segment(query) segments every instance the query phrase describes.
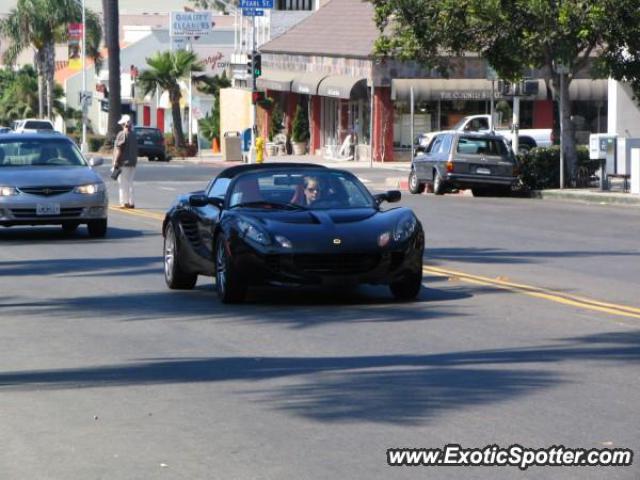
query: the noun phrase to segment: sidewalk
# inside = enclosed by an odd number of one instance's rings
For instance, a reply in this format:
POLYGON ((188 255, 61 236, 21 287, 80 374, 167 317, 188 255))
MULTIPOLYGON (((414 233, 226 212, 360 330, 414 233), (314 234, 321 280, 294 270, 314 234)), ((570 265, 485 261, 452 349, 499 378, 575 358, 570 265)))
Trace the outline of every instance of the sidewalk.
MULTIPOLYGON (((367 161, 347 161, 327 160, 321 156, 307 155, 295 156, 297 155, 288 155, 284 156, 274 156, 266 158, 265 162, 270 163, 278 162, 291 163, 301 162, 302 163, 311 163, 323 165, 328 167, 349 170, 353 169, 380 168, 401 172, 408 173, 410 168, 410 162, 398 161, 400 162, 375 162, 371 163, 367 161)), ((174 160, 205 164, 229 165, 230 166, 243 163, 241 162, 225 162, 220 154, 203 153, 201 156, 186 158, 174 158, 174 160)))
POLYGON ((627 193, 620 191, 602 191, 598 189, 548 189, 550 190, 532 191, 532 198, 536 198, 546 200, 563 200, 587 203, 595 203, 603 205, 615 204, 620 205, 625 205, 640 206, 640 195, 636 194, 627 193))
MULTIPOLYGON (((297 162, 318 164, 333 168, 348 170, 364 170, 372 168, 389 170, 389 173, 385 180, 386 187, 408 191, 408 175, 411 163, 407 161, 389 162, 375 162, 371 164, 367 161, 343 161, 327 160, 320 156, 306 155, 300 156, 288 155, 277 157, 270 157, 265 160, 269 163, 276 162, 293 163, 297 162)), ((560 200, 587 203, 640 206, 640 195, 616 191, 601 191, 592 187, 591 189, 555 189, 531 191, 531 199, 560 200)), ((205 152, 201 157, 195 157, 176 160, 194 163, 224 165, 229 166, 242 164, 242 162, 225 162, 220 154, 216 155, 205 152)))

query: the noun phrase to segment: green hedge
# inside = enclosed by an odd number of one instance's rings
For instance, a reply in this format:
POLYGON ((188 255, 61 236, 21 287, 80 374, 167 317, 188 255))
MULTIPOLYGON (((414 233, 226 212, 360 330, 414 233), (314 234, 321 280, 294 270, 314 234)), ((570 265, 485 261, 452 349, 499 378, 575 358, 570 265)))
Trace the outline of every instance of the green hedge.
MULTIPOLYGON (((99 151, 104 144, 106 137, 102 135, 92 134, 87 134, 87 141, 89 152, 95 152, 99 151)), ((81 133, 74 132, 68 135, 78 146, 81 146, 81 133)))
MULTIPOLYGON (((518 156, 521 180, 528 188, 536 190, 554 188, 559 188, 559 169, 560 150, 559 146, 553 146, 551 147, 541 147, 535 148, 524 154, 518 156)), ((583 187, 589 186, 590 179, 599 167, 599 161, 594 161, 589 159, 589 155, 588 148, 584 146, 577 146, 577 170, 576 187, 583 187)), ((565 164, 565 178, 568 178, 568 171, 565 164)))

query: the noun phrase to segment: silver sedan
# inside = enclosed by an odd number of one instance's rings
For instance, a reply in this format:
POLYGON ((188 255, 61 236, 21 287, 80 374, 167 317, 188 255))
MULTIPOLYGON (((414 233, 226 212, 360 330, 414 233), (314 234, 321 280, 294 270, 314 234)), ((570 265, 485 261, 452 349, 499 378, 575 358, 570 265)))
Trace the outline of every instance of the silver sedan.
POLYGON ((108 197, 103 179, 91 168, 101 164, 103 159, 93 159, 87 162, 72 140, 60 134, 30 133, 3 134, 0 138, 0 226, 10 227, 16 225, 61 225, 64 231, 71 232, 76 230, 80 224, 86 224, 91 237, 104 237, 107 232, 108 197))

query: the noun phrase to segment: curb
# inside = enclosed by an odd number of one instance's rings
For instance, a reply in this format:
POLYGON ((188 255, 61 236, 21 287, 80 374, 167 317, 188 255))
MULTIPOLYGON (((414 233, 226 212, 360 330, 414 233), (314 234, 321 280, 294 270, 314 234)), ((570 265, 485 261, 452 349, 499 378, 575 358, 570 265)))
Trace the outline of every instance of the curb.
POLYGON ((537 199, 563 200, 570 201, 588 203, 595 203, 603 205, 612 204, 621 205, 640 206, 640 195, 625 193, 611 193, 591 191, 559 190, 535 190, 531 192, 531 197, 537 199))

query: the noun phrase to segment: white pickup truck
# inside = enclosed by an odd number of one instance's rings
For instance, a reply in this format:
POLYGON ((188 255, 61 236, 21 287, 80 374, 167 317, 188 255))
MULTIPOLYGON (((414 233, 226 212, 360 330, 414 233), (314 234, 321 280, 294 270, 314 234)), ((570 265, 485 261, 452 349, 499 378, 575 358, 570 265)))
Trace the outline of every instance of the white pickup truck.
MULTIPOLYGON (((493 128, 490 114, 481 114, 479 115, 473 115, 464 117, 449 130, 456 131, 479 132, 494 132, 504 137, 511 143, 512 131, 507 128, 493 128)), ((529 150, 535 147, 547 147, 553 145, 552 129, 519 129, 518 136, 519 151, 529 150)), ((422 150, 426 148, 436 132, 430 132, 421 135, 418 139, 418 150, 422 150)))

